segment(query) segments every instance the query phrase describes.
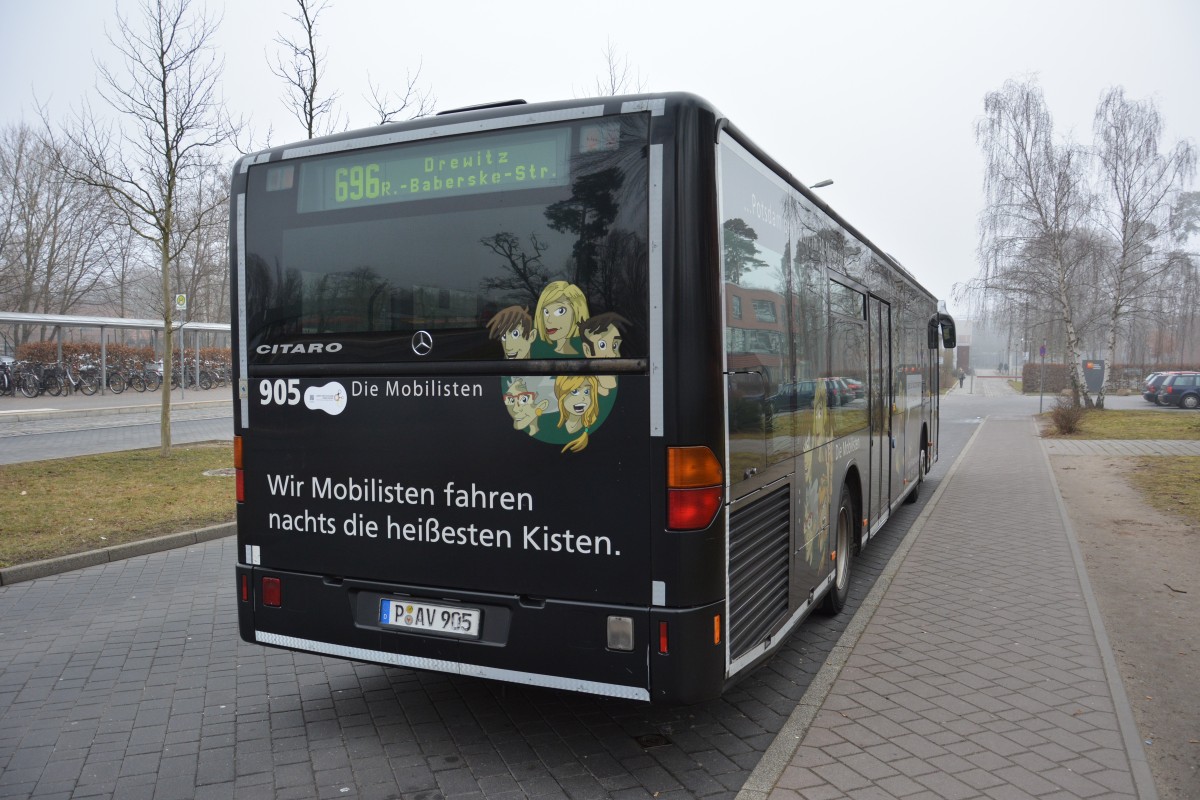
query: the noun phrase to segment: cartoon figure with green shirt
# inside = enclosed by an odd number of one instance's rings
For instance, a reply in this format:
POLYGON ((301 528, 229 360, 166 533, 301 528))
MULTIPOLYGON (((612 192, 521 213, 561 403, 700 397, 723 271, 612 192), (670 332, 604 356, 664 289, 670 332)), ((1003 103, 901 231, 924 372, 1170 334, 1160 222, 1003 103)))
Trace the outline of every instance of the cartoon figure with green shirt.
POLYGON ((577 285, 562 280, 552 282, 545 287, 540 295, 534 315, 534 321, 539 339, 532 348, 532 358, 578 357, 580 353, 579 325, 590 317, 586 298, 577 285))
MULTIPOLYGON (((564 280, 550 282, 541 292, 532 318, 525 307, 513 306, 500 310, 488 323, 489 338, 500 342, 506 359, 620 358, 622 338, 631 323, 616 312, 607 312, 591 317, 585 296, 578 286, 564 280)), ((561 447, 561 453, 580 453, 587 448, 592 434, 602 425, 616 404, 617 376, 578 374, 553 377, 542 374, 502 378, 502 394, 514 429, 524 431, 531 439, 561 447)))

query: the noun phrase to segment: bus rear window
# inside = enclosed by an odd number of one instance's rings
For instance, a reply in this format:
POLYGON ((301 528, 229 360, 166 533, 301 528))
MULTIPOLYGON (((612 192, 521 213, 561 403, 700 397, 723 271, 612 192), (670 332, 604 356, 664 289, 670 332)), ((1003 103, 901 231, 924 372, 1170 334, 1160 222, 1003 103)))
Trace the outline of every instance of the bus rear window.
POLYGON ((253 361, 266 361, 315 351, 296 345, 338 339, 340 361, 371 360, 486 360, 597 357, 646 358, 648 239, 647 114, 633 114, 570 125, 546 125, 355 150, 252 166, 248 174, 245 251, 248 350, 253 361), (433 348, 420 354, 412 343, 414 335, 428 336, 433 348))

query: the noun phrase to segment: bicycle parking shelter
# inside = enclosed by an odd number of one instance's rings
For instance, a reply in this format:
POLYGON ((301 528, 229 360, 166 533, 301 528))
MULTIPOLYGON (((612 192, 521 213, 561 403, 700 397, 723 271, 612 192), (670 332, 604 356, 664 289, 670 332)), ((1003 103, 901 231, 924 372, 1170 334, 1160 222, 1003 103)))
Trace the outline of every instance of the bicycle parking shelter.
MULTIPOLYGON (((55 338, 57 342, 57 361, 62 362, 62 340, 63 330, 73 328, 99 329, 99 338, 101 350, 101 364, 107 364, 107 330, 118 329, 160 332, 165 329, 164 320, 112 317, 27 313, 23 312, 0 312, 0 329, 22 325, 29 325, 55 328, 55 338)), ((172 325, 172 330, 185 336, 180 342, 186 341, 186 333, 194 334, 194 346, 197 373, 199 369, 199 342, 201 333, 223 334, 226 347, 229 343, 230 324, 224 323, 185 322, 172 325)), ((101 393, 105 391, 104 381, 101 381, 101 393)), ((5 355, 2 344, 0 344, 0 355, 5 355)), ((10 343, 16 341, 14 337, 6 337, 10 343)))

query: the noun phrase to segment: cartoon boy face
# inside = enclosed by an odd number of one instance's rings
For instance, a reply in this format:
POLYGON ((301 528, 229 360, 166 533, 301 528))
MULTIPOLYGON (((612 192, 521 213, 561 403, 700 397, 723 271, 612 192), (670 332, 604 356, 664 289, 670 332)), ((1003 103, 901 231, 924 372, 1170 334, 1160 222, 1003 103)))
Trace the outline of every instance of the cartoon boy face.
POLYGON ((607 327, 597 332, 588 330, 582 331, 582 343, 585 355, 590 358, 620 358, 620 349, 622 338, 615 324, 609 324, 607 327))
POLYGON ((571 332, 575 329, 575 311, 565 300, 556 300, 546 304, 543 310, 543 317, 549 343, 556 344, 571 337, 571 332))
POLYGON ((519 324, 503 332, 499 338, 506 358, 510 360, 521 359, 528 359, 533 342, 537 339, 537 331, 531 325, 528 330, 524 330, 523 326, 519 324))

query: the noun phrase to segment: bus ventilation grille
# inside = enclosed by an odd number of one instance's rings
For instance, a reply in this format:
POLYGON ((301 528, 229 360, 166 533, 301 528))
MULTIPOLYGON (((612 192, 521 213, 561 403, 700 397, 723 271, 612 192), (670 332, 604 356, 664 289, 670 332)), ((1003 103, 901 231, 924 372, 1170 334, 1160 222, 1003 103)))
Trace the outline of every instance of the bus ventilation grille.
POLYGON ((762 641, 774 631, 788 613, 789 581, 789 553, 790 487, 784 487, 733 513, 730 520, 730 579, 731 593, 729 618, 731 655, 735 659, 762 641))

